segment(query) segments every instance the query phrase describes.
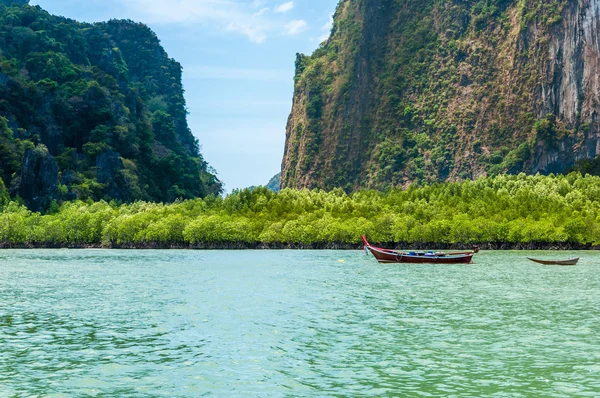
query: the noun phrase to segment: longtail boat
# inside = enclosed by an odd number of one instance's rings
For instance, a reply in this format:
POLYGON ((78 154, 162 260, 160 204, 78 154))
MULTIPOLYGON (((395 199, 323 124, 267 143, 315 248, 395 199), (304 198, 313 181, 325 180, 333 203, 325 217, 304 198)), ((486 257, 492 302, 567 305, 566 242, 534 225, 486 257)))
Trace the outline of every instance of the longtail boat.
POLYGON ((580 258, 574 258, 566 260, 545 260, 530 258, 528 257, 529 260, 540 264, 547 265, 571 266, 575 266, 578 262, 580 258))
POLYGON ((442 264, 468 264, 472 262, 473 255, 479 252, 478 246, 473 251, 463 252, 454 252, 450 253, 438 252, 404 252, 371 246, 364 235, 362 237, 365 251, 371 252, 379 263, 419 263, 442 264))

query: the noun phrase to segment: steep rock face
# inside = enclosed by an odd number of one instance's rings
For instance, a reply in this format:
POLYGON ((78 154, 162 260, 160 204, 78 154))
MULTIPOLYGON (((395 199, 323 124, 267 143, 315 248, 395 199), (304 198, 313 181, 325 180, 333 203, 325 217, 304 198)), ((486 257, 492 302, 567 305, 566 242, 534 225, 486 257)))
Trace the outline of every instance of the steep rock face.
POLYGON ((104 184, 110 197, 123 201, 131 201, 131 194, 125 189, 123 189, 123 185, 121 181, 121 174, 124 169, 123 163, 117 152, 112 151, 107 151, 96 158, 97 178, 98 183, 104 184))
POLYGON ((594 158, 600 154, 600 132, 597 125, 600 102, 600 39, 600 0, 588 0, 584 1, 570 1, 564 9, 561 21, 552 28, 548 43, 549 56, 545 68, 545 79, 535 97, 536 111, 539 118, 554 114, 568 130, 575 131, 579 128, 578 134, 560 140, 551 147, 536 151, 532 166, 533 171, 561 172, 575 160, 583 158, 594 158))
POLYGON ((7 7, 7 0, 0 3, 0 176, 8 186, 13 186, 13 177, 21 174, 21 160, 27 150, 42 143, 57 161, 61 185, 60 200, 139 200, 171 202, 179 198, 194 198, 222 192, 221 183, 201 155, 199 143, 189 128, 182 82, 182 67, 165 52, 153 31, 145 25, 131 21, 112 20, 106 23, 86 24, 50 14, 38 7, 23 5, 7 7))
POLYGON ((46 210, 52 201, 57 198, 58 186, 58 166, 54 158, 48 152, 44 146, 39 146, 34 149, 28 149, 24 154, 20 179, 18 183, 18 193, 29 208, 33 211, 42 211, 46 210))
POLYGON ((2 179, 0 177, 0 207, 5 205, 8 203, 9 199, 9 194, 4 183, 2 179))
POLYGON ((505 172, 563 172, 578 159, 596 157, 600 152, 599 128, 597 122, 600 99, 599 67, 600 63, 600 0, 517 1, 449 0, 342 0, 336 12, 331 37, 311 56, 297 55, 293 108, 287 125, 285 153, 282 168, 282 187, 359 188, 383 188, 406 185, 410 182, 468 178, 505 172))

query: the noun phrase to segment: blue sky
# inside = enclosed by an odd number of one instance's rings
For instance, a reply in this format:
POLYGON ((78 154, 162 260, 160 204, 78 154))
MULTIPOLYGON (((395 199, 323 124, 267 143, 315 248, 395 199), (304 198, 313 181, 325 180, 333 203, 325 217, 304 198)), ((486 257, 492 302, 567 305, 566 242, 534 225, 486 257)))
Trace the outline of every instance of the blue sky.
POLYGON ((265 185, 280 169, 285 139, 285 128, 292 102, 295 53, 311 54, 328 35, 331 27, 331 17, 339 0, 41 0, 31 0, 31 4, 39 5, 51 13, 82 21, 94 22, 115 18, 127 18, 148 24, 157 34, 169 55, 183 65, 190 127, 201 143, 203 156, 216 170, 228 191, 253 185, 265 185))

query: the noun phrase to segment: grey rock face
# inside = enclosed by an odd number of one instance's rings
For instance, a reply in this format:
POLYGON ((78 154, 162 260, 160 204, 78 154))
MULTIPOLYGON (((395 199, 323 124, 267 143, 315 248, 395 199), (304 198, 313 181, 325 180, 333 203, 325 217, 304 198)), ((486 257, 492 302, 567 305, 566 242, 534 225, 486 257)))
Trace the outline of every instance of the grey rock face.
POLYGON ((32 150, 27 150, 24 155, 22 163, 22 168, 18 193, 32 211, 42 211, 46 210, 53 200, 56 199, 58 191, 58 165, 54 158, 49 154, 45 148, 39 146, 32 150))
POLYGON ((100 155, 96 160, 97 174, 97 181, 102 184, 105 184, 107 194, 111 197, 121 200, 125 200, 129 199, 127 194, 120 188, 123 185, 121 171, 125 168, 119 154, 113 151, 109 151, 100 155))
POLYGON ((499 173, 563 173, 581 159, 600 157, 600 0, 529 0, 522 2, 510 0, 496 2, 498 15, 476 23, 474 1, 449 1, 341 0, 334 18, 336 22, 330 39, 310 57, 298 55, 292 111, 288 120, 282 167, 282 187, 331 189, 337 187, 347 189, 405 187, 417 180, 457 180, 499 173), (418 35, 435 48, 418 66, 410 60, 421 57, 415 47, 405 45, 417 36, 403 28, 414 23, 430 35, 418 35), (418 133, 427 135, 432 141, 428 144, 409 141, 418 133), (412 15, 426 17, 422 21, 413 19, 412 15), (414 12, 422 3, 424 12, 414 12))
POLYGON ((587 126, 579 130, 579 135, 562 138, 553 148, 539 147, 534 156, 531 172, 563 172, 567 166, 574 164, 578 159, 593 158, 600 155, 600 126, 597 121, 600 110, 600 76, 598 72, 600 65, 600 0, 571 0, 563 12, 561 21, 554 29, 548 44, 548 60, 545 66, 546 81, 542 84, 535 98, 537 117, 541 118, 554 113, 569 129, 574 129, 578 126, 587 126))

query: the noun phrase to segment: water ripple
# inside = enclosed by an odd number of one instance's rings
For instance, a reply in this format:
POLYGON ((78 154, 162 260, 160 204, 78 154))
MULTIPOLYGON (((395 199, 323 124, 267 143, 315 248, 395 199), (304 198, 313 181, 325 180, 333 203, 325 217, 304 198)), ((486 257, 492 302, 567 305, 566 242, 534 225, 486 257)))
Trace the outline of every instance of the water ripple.
POLYGON ((562 397, 600 395, 600 346, 595 333, 600 327, 597 311, 600 306, 600 254, 583 251, 581 265, 573 268, 543 267, 523 260, 527 253, 503 252, 479 254, 476 264, 468 266, 414 266, 380 265, 360 252, 277 252, 97 251, 46 250, 30 251, 6 250, 0 254, 0 397, 25 396, 179 397, 220 396, 235 397, 359 396, 562 397))

